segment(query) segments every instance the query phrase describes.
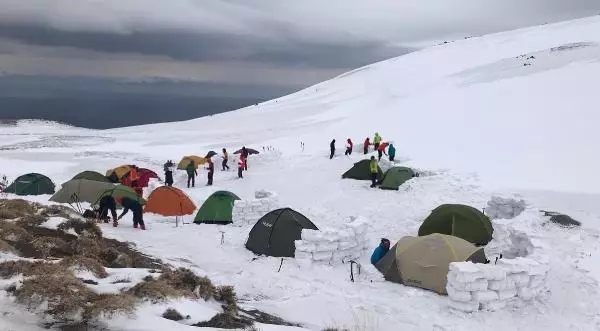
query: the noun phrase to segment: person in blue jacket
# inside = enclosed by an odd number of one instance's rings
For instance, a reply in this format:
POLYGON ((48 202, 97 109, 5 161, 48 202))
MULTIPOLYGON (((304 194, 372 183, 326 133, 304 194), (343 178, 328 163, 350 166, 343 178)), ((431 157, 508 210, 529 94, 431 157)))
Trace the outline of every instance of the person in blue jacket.
POLYGON ((390 242, 387 238, 382 238, 380 243, 379 245, 374 251, 371 257, 371 262, 374 266, 375 265, 389 252, 390 248, 390 242))

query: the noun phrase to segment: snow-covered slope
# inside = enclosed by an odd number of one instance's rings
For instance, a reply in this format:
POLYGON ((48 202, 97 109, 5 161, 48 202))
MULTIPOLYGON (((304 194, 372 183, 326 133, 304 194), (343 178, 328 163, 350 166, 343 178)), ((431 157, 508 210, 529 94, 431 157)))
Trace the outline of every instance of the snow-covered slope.
POLYGON ((233 135, 243 141, 262 142, 266 139, 278 146, 298 146, 303 139, 311 151, 322 150, 325 155, 330 139, 337 138, 340 143, 350 136, 358 143, 378 130, 387 139, 394 140, 401 154, 414 160, 414 164, 477 172, 483 180, 493 185, 539 189, 600 192, 600 177, 592 174, 600 168, 597 92, 600 73, 600 18, 594 17, 586 19, 486 36, 438 46, 358 69, 289 96, 231 113, 180 123, 155 125, 142 128, 116 130, 120 133, 141 132, 149 130, 178 132, 180 137, 189 135, 203 142, 213 141, 217 144, 233 135))
MULTIPOLYGON (((546 190, 600 193, 600 178, 594 174, 599 167, 596 94, 600 79, 600 16, 586 19, 492 35, 450 43, 365 67, 286 97, 225 114, 188 121, 100 131, 48 126, 0 127, 0 172, 12 178, 27 172, 42 172, 60 184, 82 170, 104 171, 117 165, 134 163, 160 170, 164 160, 226 148, 231 152, 243 145, 259 149, 271 145, 270 150, 250 158, 250 170, 242 181, 232 172, 216 172, 214 188, 202 187, 205 174, 202 170, 198 188, 185 190, 198 205, 215 190, 231 190, 243 198, 251 198, 256 189, 268 189, 279 193, 282 204, 304 212, 319 227, 339 227, 353 215, 371 220, 368 236, 375 246, 383 236, 395 241, 406 235, 415 235, 422 220, 440 203, 465 203, 482 208, 494 189, 508 194, 523 189, 536 192, 523 196, 530 203, 528 211, 511 224, 552 249, 551 292, 542 300, 525 305, 514 304, 502 311, 467 315, 448 310, 446 299, 432 293, 383 281, 378 272, 368 264, 369 251, 362 256, 363 272, 354 284, 349 281, 348 265, 302 267, 289 259, 278 273, 279 258, 257 258, 243 247, 252 223, 222 227, 186 225, 175 229, 172 219, 147 214, 148 232, 131 229, 125 220, 120 228, 102 227, 107 235, 136 243, 140 249, 177 265, 187 266, 221 284, 233 284, 245 305, 261 309, 301 323, 310 330, 322 330, 325 326, 346 327, 356 330, 597 330, 600 326, 598 279, 600 211, 586 207, 596 203, 598 195, 553 195, 546 190), (341 174, 364 155, 328 159, 328 143, 335 137, 341 154, 343 141, 350 136, 357 145, 376 131, 396 144, 401 163, 428 171, 428 175, 411 180, 397 192, 372 190, 363 182, 339 179, 341 174), (566 230, 545 225, 536 208, 542 207, 572 214, 585 224, 581 229, 566 230)), ((153 330, 147 323, 160 317, 143 317, 137 320, 107 321, 114 329, 153 330)), ((47 195, 32 199, 47 202, 47 195)), ((178 329, 195 330, 179 324, 178 329)))

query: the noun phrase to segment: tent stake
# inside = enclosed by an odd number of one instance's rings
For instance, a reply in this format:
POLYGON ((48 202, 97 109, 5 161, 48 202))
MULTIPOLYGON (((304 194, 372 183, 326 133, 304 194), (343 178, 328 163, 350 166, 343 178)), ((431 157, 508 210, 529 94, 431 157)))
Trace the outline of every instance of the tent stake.
POLYGON ((220 231, 221 233, 221 245, 225 244, 224 243, 224 231, 220 231))
POLYGON ((281 259, 280 265, 278 271, 279 273, 281 270, 284 259, 282 257, 281 259))

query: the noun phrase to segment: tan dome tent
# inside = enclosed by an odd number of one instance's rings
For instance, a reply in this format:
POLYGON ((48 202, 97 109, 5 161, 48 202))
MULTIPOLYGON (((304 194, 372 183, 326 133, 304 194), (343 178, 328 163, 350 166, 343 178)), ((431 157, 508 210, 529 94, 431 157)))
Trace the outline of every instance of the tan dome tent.
POLYGON ((478 248, 467 241, 456 237, 436 233, 421 237, 404 237, 394 245, 381 261, 377 263, 376 267, 384 276, 386 280, 403 284, 409 286, 414 286, 434 291, 441 294, 446 294, 447 276, 451 262, 471 261, 475 263, 485 263, 486 259, 483 248, 478 248))

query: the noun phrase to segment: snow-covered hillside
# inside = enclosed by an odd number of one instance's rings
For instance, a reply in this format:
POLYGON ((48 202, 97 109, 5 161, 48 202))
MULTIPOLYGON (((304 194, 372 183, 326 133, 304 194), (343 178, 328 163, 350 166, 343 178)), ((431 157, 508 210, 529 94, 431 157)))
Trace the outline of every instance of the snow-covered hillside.
MULTIPOLYGON (((316 331, 329 326, 366 330, 599 330, 600 313, 598 309, 600 270, 600 211, 594 207, 598 195, 582 198, 569 192, 600 194, 600 177, 595 174, 600 169, 597 92, 600 81, 600 16, 580 20, 514 31, 454 42, 361 68, 289 96, 232 112, 189 121, 98 131, 30 123, 13 127, 0 127, 0 173, 13 178, 26 172, 42 172, 60 184, 82 170, 102 171, 125 163, 159 169, 167 159, 179 160, 182 156, 227 148, 232 151, 244 145, 262 150, 260 156, 251 157, 246 178, 238 180, 233 172, 216 172, 214 188, 203 187, 204 170, 198 188, 185 190, 198 205, 217 189, 231 190, 243 198, 251 198, 257 189, 277 191, 283 204, 303 212, 319 227, 339 227, 356 215, 370 220, 368 236, 375 247, 382 236, 395 241, 406 235, 415 235, 420 224, 433 208, 443 203, 464 203, 482 208, 493 192, 508 195, 521 191, 529 204, 528 211, 510 223, 552 249, 550 292, 544 299, 525 305, 515 304, 502 311, 465 314, 448 310, 445 297, 385 281, 368 263, 369 252, 363 253, 363 272, 355 283, 349 282, 348 265, 303 267, 289 259, 278 273, 279 258, 255 258, 243 247, 252 223, 222 227, 206 225, 175 228, 173 220, 147 214, 148 232, 134 231, 125 221, 120 228, 102 227, 107 236, 135 242, 141 250, 178 265, 187 266, 221 284, 233 284, 245 305, 276 314, 316 331), (419 168, 429 174, 406 183, 398 192, 372 190, 363 182, 340 179, 340 175, 363 155, 343 156, 343 141, 351 137, 357 145, 376 132, 396 144, 401 164, 419 168), (547 220, 537 213, 538 207, 558 209, 583 221, 582 229, 563 229, 542 224, 547 220), (328 160, 328 144, 333 137, 338 141, 338 157, 328 160), (564 191, 560 196, 547 191, 564 191)), ((120 330, 152 330, 152 320, 161 318, 145 311, 142 319, 107 321, 108 325, 120 330)), ((170 330, 195 330, 177 323, 170 330)), ((47 195, 33 199, 47 202, 47 195)))

